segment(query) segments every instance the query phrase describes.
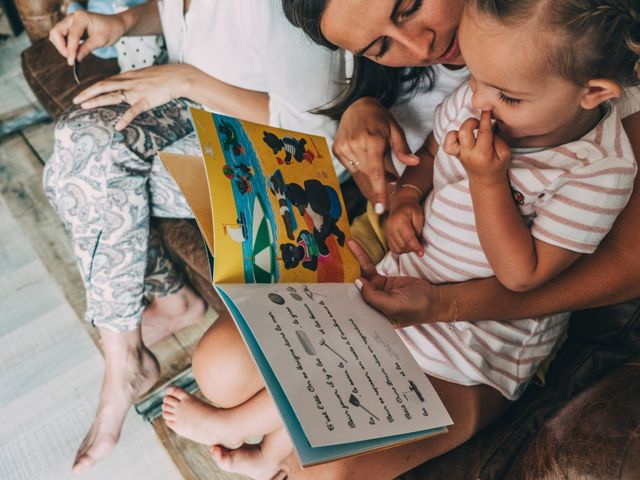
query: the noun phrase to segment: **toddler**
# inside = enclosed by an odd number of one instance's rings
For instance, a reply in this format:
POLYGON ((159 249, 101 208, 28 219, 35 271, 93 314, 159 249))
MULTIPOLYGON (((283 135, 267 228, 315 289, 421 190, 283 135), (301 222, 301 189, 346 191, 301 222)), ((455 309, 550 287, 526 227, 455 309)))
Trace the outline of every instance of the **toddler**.
MULTIPOLYGON (((390 276, 419 276, 433 283, 456 282, 495 275, 506 288, 518 291, 530 290, 550 280, 585 253, 593 253, 630 197, 636 170, 633 153, 612 100, 621 95, 621 88, 639 84, 640 5, 634 0, 469 0, 458 33, 459 46, 472 77, 441 104, 436 112, 433 131, 424 144, 419 165, 404 170, 392 199, 386 229, 390 252, 377 267, 380 273, 390 276)), ((519 397, 542 360, 549 354, 567 326, 568 313, 508 322, 495 321, 432 323, 403 328, 399 333, 427 374, 463 385, 488 384, 512 400, 519 397)))

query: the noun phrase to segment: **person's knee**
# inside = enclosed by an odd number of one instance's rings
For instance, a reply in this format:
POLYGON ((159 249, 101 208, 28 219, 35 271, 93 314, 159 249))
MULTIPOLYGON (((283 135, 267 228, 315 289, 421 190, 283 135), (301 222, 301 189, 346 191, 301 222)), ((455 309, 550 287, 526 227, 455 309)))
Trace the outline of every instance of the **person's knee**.
POLYGON ((118 141, 114 140, 116 136, 115 123, 120 116, 113 106, 101 107, 89 110, 84 110, 78 106, 73 106, 63 112, 56 122, 54 133, 54 152, 45 165, 43 176, 43 187, 50 202, 63 217, 65 209, 61 204, 71 203, 81 190, 86 204, 95 195, 104 196, 108 171, 105 155, 111 160, 119 156, 110 155, 108 151, 118 148, 118 141))
POLYGON ((54 132, 54 149, 53 153, 44 166, 43 177, 43 188, 51 204, 56 208, 58 199, 57 191, 64 187, 61 185, 68 177, 73 168, 74 157, 71 153, 73 148, 74 137, 71 117, 74 111, 80 108, 77 106, 73 106, 64 111, 56 121, 54 132))
POLYGON ((56 121, 54 136, 56 140, 64 140, 73 135, 81 134, 88 131, 94 132, 97 128, 104 135, 113 136, 116 131, 115 126, 125 109, 120 105, 109 105, 88 109, 84 109, 78 105, 72 105, 61 114, 56 121))
POLYGON ((253 394, 256 372, 238 332, 232 324, 227 327, 209 330, 201 340, 195 350, 192 359, 192 370, 198 384, 205 397, 218 406, 226 408, 232 407, 245 400, 253 394))
POLYGON ((122 107, 115 105, 110 105, 86 110, 77 105, 69 108, 63 112, 57 120, 54 131, 54 152, 59 156, 67 156, 79 163, 97 155, 100 151, 118 146, 125 138, 114 128, 122 113, 122 107))
POLYGON ((238 381, 242 374, 237 367, 236 354, 227 342, 203 339, 194 352, 192 360, 192 368, 194 376, 204 396, 216 405, 225 408, 235 406, 234 393, 239 388, 238 381))

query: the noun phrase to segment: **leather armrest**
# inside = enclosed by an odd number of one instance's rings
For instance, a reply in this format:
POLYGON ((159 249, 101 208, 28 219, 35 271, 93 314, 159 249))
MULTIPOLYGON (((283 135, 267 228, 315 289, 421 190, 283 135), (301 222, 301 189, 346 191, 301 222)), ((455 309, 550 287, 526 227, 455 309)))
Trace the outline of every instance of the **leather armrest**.
POLYGON ((508 478, 528 480, 553 478, 574 479, 640 479, 640 355, 623 364, 570 401, 550 418, 509 472, 508 478))
POLYGON ((15 0, 15 4, 23 24, 31 41, 33 42, 47 37, 52 26, 62 19, 64 15, 62 10, 63 4, 63 0, 15 0))
POLYGON ((104 60, 90 54, 80 65, 80 85, 76 84, 73 74, 72 68, 67 65, 65 60, 48 40, 40 40, 29 47, 22 52, 22 66, 24 75, 27 82, 40 102, 50 115, 55 118, 64 110, 70 106, 75 95, 95 82, 119 72, 119 67, 116 59, 104 60))

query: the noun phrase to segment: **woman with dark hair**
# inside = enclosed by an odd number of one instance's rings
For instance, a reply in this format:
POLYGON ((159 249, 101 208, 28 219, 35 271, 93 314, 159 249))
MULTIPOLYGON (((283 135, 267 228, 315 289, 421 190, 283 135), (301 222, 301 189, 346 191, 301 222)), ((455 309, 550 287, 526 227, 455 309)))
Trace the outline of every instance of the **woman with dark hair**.
MULTIPOLYGON (((596 253, 583 258, 551 283, 525 294, 516 294, 505 289, 493 278, 453 285, 434 286, 416 279, 406 279, 406 287, 399 288, 398 279, 387 279, 383 289, 363 288, 364 298, 400 326, 430 321, 445 321, 457 315, 458 320, 505 320, 606 305, 638 297, 638 269, 620 269, 618 265, 636 265, 640 263, 634 238, 640 222, 640 193, 636 185, 629 203, 596 253)), ((421 0, 377 0, 379 8, 373 9, 367 0, 282 0, 285 13, 291 22, 302 29, 317 43, 333 48, 342 47, 357 54, 356 69, 375 61, 382 71, 395 71, 400 65, 445 71, 467 72, 457 44, 457 27, 465 1, 434 0, 423 6, 421 0)), ((360 73, 355 73, 342 101, 333 108, 343 113, 333 148, 338 159, 353 173, 360 188, 370 201, 386 204, 388 185, 384 171, 396 173, 388 152, 394 152, 401 159, 403 145, 393 139, 403 137, 402 128, 389 112, 389 99, 398 100, 398 92, 409 92, 416 86, 400 80, 388 87, 377 85, 364 92, 360 73)), ((640 155, 640 95, 637 86, 625 90, 617 103, 625 130, 631 141, 637 159, 640 155)), ((373 266, 362 249, 357 249, 366 266, 373 272, 373 266)), ((431 94, 417 93, 423 97, 410 102, 415 105, 431 94)), ((436 89, 441 79, 438 75, 433 85, 436 89)))
MULTIPOLYGON (((457 31, 466 1, 460 0, 370 0, 283 0, 284 10, 290 21, 304 30, 316 42, 332 48, 343 48, 356 54, 356 72, 342 102, 328 112, 337 116, 342 113, 341 125, 334 144, 334 152, 351 173, 378 213, 385 210, 387 186, 385 171, 394 172, 390 151, 403 163, 413 165, 422 152, 404 132, 405 122, 395 118, 387 107, 415 93, 409 105, 419 105, 418 122, 430 119, 442 85, 451 85, 450 91, 468 78, 457 42, 457 31)), ((242 342, 229 316, 222 317, 203 338, 194 355, 193 368, 204 395, 227 410, 200 405, 180 390, 172 390, 165 408, 189 437, 209 432, 200 439, 213 444, 214 457, 224 469, 246 473, 260 479, 288 473, 289 478, 392 478, 427 460, 455 448, 497 418, 509 403, 498 391, 486 385, 462 385, 429 377, 455 423, 446 435, 301 470, 292 454, 284 464, 277 458, 290 447, 264 388, 246 349, 236 348, 242 342), (244 440, 238 431, 227 428, 242 411, 245 424, 263 431, 265 438, 259 447, 231 449, 244 440), (209 422, 188 422, 196 408, 209 422)), ((494 277, 452 285, 435 286, 413 277, 384 277, 376 273, 373 262, 361 247, 352 246, 363 267, 362 295, 366 301, 386 315, 398 327, 433 322, 508 321, 618 302, 638 297, 639 269, 622 269, 618 266, 640 264, 634 239, 640 212, 640 195, 636 192, 595 255, 585 256, 548 284, 523 294, 506 290, 494 277)), ((640 152, 640 110, 636 88, 618 106, 636 155, 640 152)), ((420 123, 421 135, 424 139, 429 129, 420 123)))
POLYGON ((193 217, 190 207, 155 153, 167 149, 196 155, 200 152, 188 109, 194 105, 261 123, 308 131, 332 137, 336 123, 326 117, 307 112, 333 98, 341 64, 339 56, 314 44, 284 19, 278 0, 247 0, 240 2, 204 0, 151 0, 117 14, 105 15, 82 11, 69 15, 52 28, 49 39, 71 67, 95 49, 119 43, 122 36, 164 35, 169 63, 129 71, 93 84, 73 99, 75 104, 58 119, 55 131, 55 151, 44 170, 44 185, 47 196, 69 231, 72 249, 85 286, 87 303, 85 318, 98 328, 106 366, 95 419, 79 449, 73 465, 73 473, 83 473, 112 450, 119 438, 123 421, 134 400, 151 388, 159 377, 159 366, 149 346, 204 317, 205 304, 186 284, 182 275, 165 252, 160 237, 150 227, 151 216, 175 218, 193 217))

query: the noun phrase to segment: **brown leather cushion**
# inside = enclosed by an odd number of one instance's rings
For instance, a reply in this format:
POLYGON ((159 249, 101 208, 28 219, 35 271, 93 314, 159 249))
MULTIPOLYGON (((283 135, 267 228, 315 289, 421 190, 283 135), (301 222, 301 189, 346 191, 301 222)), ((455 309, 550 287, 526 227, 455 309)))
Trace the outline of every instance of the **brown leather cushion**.
MULTIPOLYGON (((612 389, 627 382, 631 384, 619 392, 611 391, 612 398, 624 398, 628 394, 637 394, 639 381, 637 371, 627 367, 610 380, 605 376, 640 353, 640 300, 621 304, 577 312, 572 315, 568 338, 549 368, 546 386, 531 384, 523 396, 516 402, 493 424, 458 448, 415 469, 404 477, 413 480, 428 478, 432 480, 468 479, 498 479, 521 480, 525 472, 537 471, 541 463, 562 467, 567 475, 554 476, 553 474, 527 477, 539 479, 572 478, 590 479, 626 478, 621 476, 571 476, 574 462, 571 449, 536 451, 552 456, 548 458, 536 458, 533 454, 520 458, 532 442, 539 442, 539 436, 544 436, 543 426, 556 415, 560 418, 571 416, 574 420, 580 416, 571 413, 576 397, 588 389, 601 378, 612 389)), ((617 401, 617 412, 612 412, 617 420, 607 416, 614 423, 610 426, 622 436, 614 449, 606 449, 595 439, 584 446, 597 461, 604 461, 602 451, 611 456, 624 468, 631 469, 633 459, 627 454, 625 445, 635 443, 636 453, 638 448, 637 433, 627 427, 625 419, 636 419, 640 413, 640 401, 617 401), (624 424, 616 425, 621 420, 624 424)), ((593 416, 605 413, 607 408, 599 409, 593 408, 593 416)), ((604 425, 599 418, 592 417, 584 420, 604 425)), ((586 394, 590 398, 596 398, 603 393, 600 389, 593 396, 586 394)))
POLYGON ((92 55, 82 61, 80 67, 80 82, 79 86, 75 81, 72 67, 68 66, 65 60, 48 40, 40 40, 29 47, 22 52, 22 66, 25 78, 40 102, 50 115, 55 118, 64 110, 72 104, 73 97, 92 84, 106 77, 119 73, 119 68, 116 59, 104 60, 92 55))
POLYGON ((545 425, 526 451, 519 459, 509 473, 509 478, 526 480, 554 478, 573 479, 636 479, 640 478, 640 410, 637 406, 640 401, 640 357, 635 357, 579 395, 555 414, 545 425))
POLYGON ((49 31, 55 24, 63 18, 63 3, 69 3, 69 0, 13 0, 29 37, 32 42, 48 37, 49 31))
POLYGON ((191 284, 210 306, 219 313, 225 311, 224 304, 212 286, 208 259, 206 254, 202 236, 194 220, 178 219, 167 219, 155 218, 152 223, 160 233, 167 251, 177 265, 182 266, 191 284))

